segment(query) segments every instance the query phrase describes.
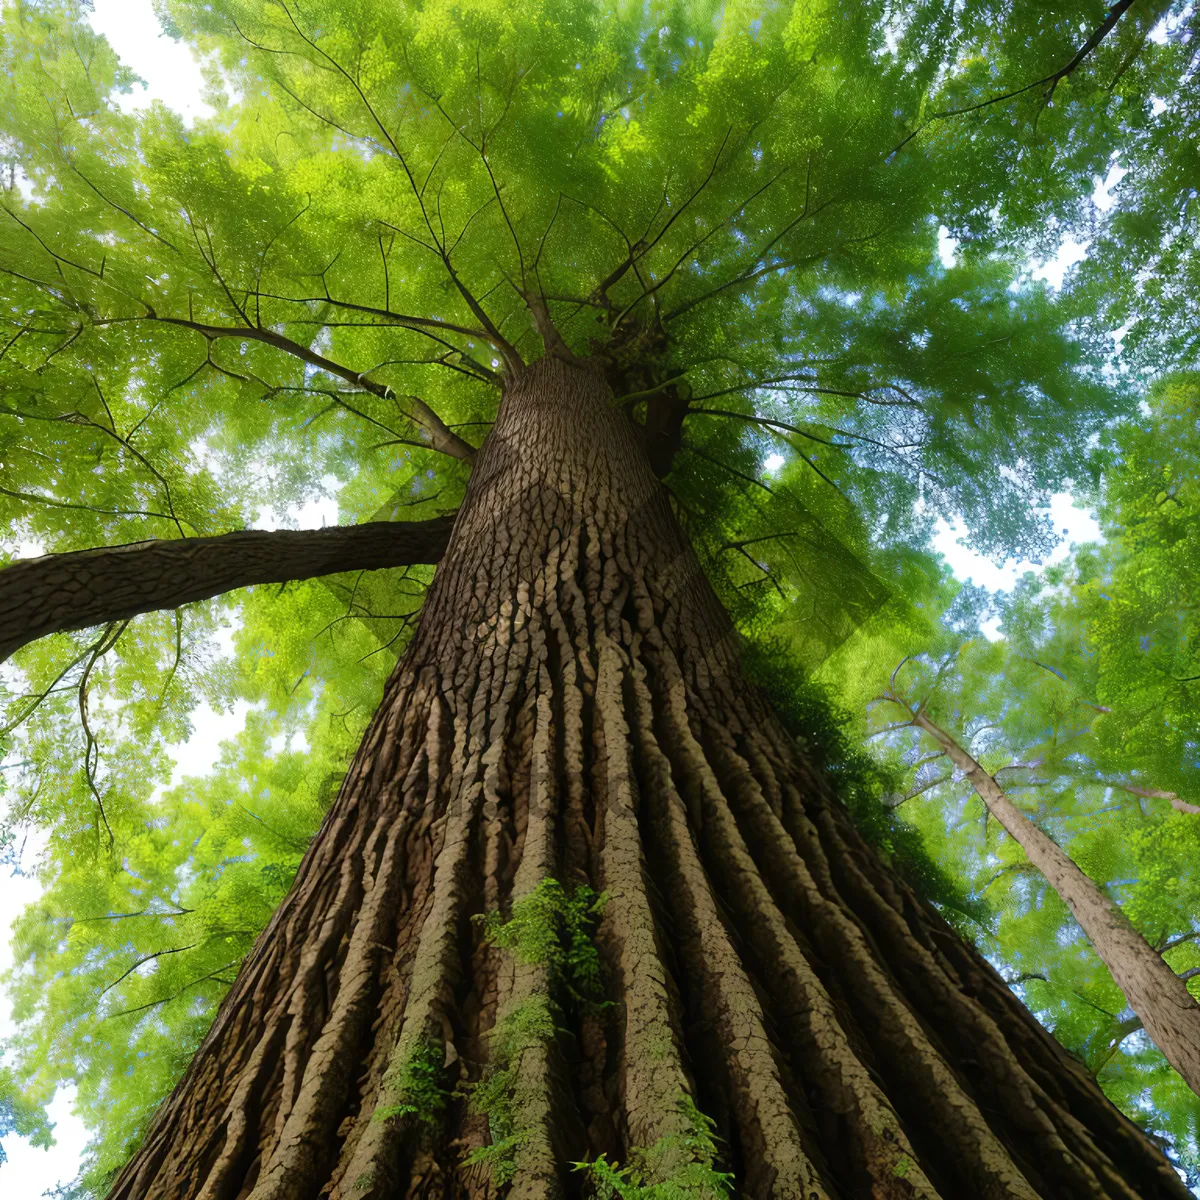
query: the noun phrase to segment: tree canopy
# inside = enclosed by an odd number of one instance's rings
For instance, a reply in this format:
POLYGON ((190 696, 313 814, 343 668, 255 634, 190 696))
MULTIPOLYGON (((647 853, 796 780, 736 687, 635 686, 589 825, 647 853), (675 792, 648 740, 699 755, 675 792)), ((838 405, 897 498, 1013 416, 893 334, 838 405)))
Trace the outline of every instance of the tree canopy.
MULTIPOLYGON (((136 82, 72 0, 11 0, 3 6, 0 147, 8 167, 0 224, 0 497, 11 556, 228 534, 319 496, 335 498, 342 525, 439 519, 456 510, 508 367, 546 353, 596 357, 647 443, 719 593, 785 695, 811 697, 806 672, 822 680, 850 730, 905 655, 897 684, 933 701, 964 738, 983 723, 988 768, 1010 767, 1038 818, 1183 972, 1197 963, 1195 711, 1194 613, 1197 449, 1195 353, 1195 9, 1184 2, 756 4, 338 0, 166 0, 163 27, 203 54, 215 115, 188 125, 160 104, 130 114, 116 103, 136 82), (980 638, 981 599, 953 582, 928 548, 938 518, 964 520, 976 548, 999 559, 1048 553, 1047 496, 1066 488, 1098 504, 1106 540, 1025 584, 1003 603, 1001 643, 980 638), (1031 279, 1028 265, 1070 236, 1090 243, 1090 257, 1059 292, 1031 279), (1114 165, 1125 171, 1106 214, 1090 198, 1114 165), (938 252, 943 227, 959 246, 952 266, 938 252)), ((419 612, 435 556, 406 565, 260 586, 46 636, 17 650, 2 676, 6 853, 46 887, 15 928, 14 1012, 20 1026, 0 1078, 0 1129, 37 1130, 37 1109, 67 1080, 97 1137, 80 1194, 102 1194, 203 1035, 242 958, 287 888, 419 612), (187 737, 197 705, 251 707, 211 776, 172 782, 168 747, 187 737), (29 833, 44 848, 33 864, 19 850, 29 833)), ((847 740, 832 752, 861 823, 1008 972, 1026 1000, 1185 1164, 1197 1162, 1198 1102, 1128 1021, 1119 992, 1009 842, 981 823, 966 790, 900 730, 871 769, 847 740)), ((799 708, 814 740, 836 740, 824 700, 799 708)))

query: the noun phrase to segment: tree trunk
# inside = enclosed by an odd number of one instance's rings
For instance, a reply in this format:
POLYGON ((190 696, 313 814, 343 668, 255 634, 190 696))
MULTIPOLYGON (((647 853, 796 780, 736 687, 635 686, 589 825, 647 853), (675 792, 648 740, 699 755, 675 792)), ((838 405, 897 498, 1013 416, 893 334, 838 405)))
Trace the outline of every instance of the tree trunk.
POLYGON ((1200 815, 1200 806, 1186 802, 1176 792, 1157 789, 1147 788, 1127 782, 1120 782, 1110 785, 1121 789, 1133 795, 1146 798, 1167 800, 1177 811, 1190 815, 1200 815))
POLYGON ((993 970, 869 852, 795 741, 740 673, 733 632, 648 464, 639 435, 593 370, 546 358, 511 381, 474 473, 418 631, 392 678, 342 789, 287 898, 250 955, 199 1053, 112 1190, 113 1200, 382 1200, 386 1197, 557 1197, 584 1193, 578 1159, 639 1164, 646 1183, 673 1181, 689 1196, 716 1196, 707 1160, 736 1176, 738 1194, 758 1198, 1187 1198, 1172 1168, 1016 1000, 993 970), (551 902, 583 884, 608 894, 595 936, 607 1002, 564 980, 592 951, 577 892, 574 925, 551 902), (521 916, 501 931, 471 917, 497 911, 521 916), (716 1122, 715 1144, 696 1108, 716 1122))
POLYGON ((1038 869, 1070 910, 1152 1040, 1193 1091, 1200 1095, 1200 1006, 1191 995, 1185 982, 1142 937, 1119 907, 1070 857, 1012 803, 995 779, 948 733, 918 712, 913 724, 931 735, 966 776, 989 811, 1024 850, 1031 864, 1038 869))
POLYGON ((303 531, 241 531, 213 537, 155 540, 20 560, 0 570, 0 663, 26 643, 49 634, 127 619, 144 612, 175 608, 246 586, 294 581, 337 572, 436 563, 443 553, 454 521, 452 515, 419 522, 376 522, 303 531))

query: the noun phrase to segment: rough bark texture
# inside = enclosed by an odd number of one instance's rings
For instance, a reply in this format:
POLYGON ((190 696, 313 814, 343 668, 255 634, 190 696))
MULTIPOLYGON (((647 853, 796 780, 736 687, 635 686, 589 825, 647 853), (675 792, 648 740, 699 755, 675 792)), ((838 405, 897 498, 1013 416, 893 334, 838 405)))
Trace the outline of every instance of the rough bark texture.
POLYGON ((1186 984, 1136 930, 1119 906, 1046 834, 1017 808, 996 781, 956 739, 920 712, 914 718, 914 725, 930 734, 965 775, 990 812, 1023 849, 1031 864, 1037 868, 1070 910, 1153 1041, 1194 1092, 1200 1095, 1200 1006, 1191 995, 1186 984))
POLYGON ((632 426, 597 373, 550 357, 509 384, 410 648, 394 673, 341 791, 288 896, 246 963, 201 1050, 112 1191, 113 1200, 274 1200, 581 1195, 584 1178, 568 1164, 603 1153, 625 1163, 641 1154, 649 1180, 679 1179, 696 1152, 685 1095, 716 1122, 725 1169, 736 1173, 738 1195, 796 1200, 866 1197, 1183 1200, 1188 1194, 1169 1165, 1014 998, 995 972, 869 852, 799 747, 740 673, 729 623, 690 550, 632 426), (547 960, 503 950, 471 916, 512 906, 551 879, 608 892, 596 939, 610 1003, 581 1009, 557 992, 547 960), (479 1079, 505 1081, 505 1110, 485 1117, 465 1098, 479 1079), (492 1164, 468 1161, 496 1135, 492 1164))
POLYGON ((376 522, 306 531, 241 531, 213 537, 149 541, 21 560, 0 570, 0 662, 29 642, 46 635, 126 619, 152 610, 171 609, 242 587, 304 579, 337 572, 436 563, 444 552, 454 521, 453 515, 419 522, 376 522))

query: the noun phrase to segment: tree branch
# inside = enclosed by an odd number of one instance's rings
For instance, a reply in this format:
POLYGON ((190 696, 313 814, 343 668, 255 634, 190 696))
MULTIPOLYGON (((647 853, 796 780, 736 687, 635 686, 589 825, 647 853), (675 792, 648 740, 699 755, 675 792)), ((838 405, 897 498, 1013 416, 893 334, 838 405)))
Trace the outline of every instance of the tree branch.
POLYGON ((199 943, 192 943, 185 946, 170 948, 151 953, 139 958, 116 979, 104 987, 97 998, 99 999, 118 985, 141 965, 167 955, 183 952, 194 948, 199 943))
POLYGON ((1084 44, 1064 67, 1049 75, 1018 88, 998 94, 987 99, 961 108, 936 111, 908 134, 887 156, 888 161, 914 138, 935 121, 966 114, 1012 99, 1043 86, 1048 87, 1043 99, 1043 105, 1049 104, 1059 83, 1076 70, 1114 28, 1122 16, 1133 4, 1135 0, 1119 0, 1109 8, 1105 19, 1093 32, 1084 44))
POLYGON ((1142 1020, 1136 1016, 1116 1023, 1111 1040, 1097 1061, 1092 1072, 1095 1077, 1100 1072, 1114 1056, 1126 1038, 1143 1028, 1142 1020))
POLYGON ((1105 781, 1110 786, 1118 788, 1132 795, 1144 798, 1166 800, 1179 812, 1191 815, 1200 815, 1200 806, 1186 802, 1174 792, 1144 787, 1125 781, 1105 781))
POLYGON ((486 331, 433 318, 425 318, 398 313, 386 308, 381 308, 333 298, 328 296, 295 297, 272 293, 255 291, 256 296, 299 305, 328 304, 334 307, 377 317, 390 324, 418 331, 435 330, 467 336, 477 340, 491 342, 491 337, 486 331))
POLYGON ((54 633, 124 620, 149 611, 172 609, 241 587, 291 581, 340 572, 437 563, 444 552, 454 520, 454 514, 418 522, 370 522, 359 525, 304 531, 241 531, 213 537, 148 541, 22 560, 0 570, 0 662, 34 639, 54 633))
POLYGON ((933 779, 903 794, 899 794, 886 798, 885 803, 889 809, 893 810, 910 800, 918 797, 930 790, 954 779, 954 772, 949 772, 933 779))
POLYGON ((129 620, 110 623, 91 653, 78 686, 78 702, 81 725, 85 738, 84 772, 87 784, 96 802, 99 817, 103 822, 107 833, 110 852, 116 842, 106 812, 96 776, 100 758, 99 744, 89 724, 88 681, 92 670, 99 659, 114 647, 127 628, 129 620))
MULTIPOLYGON (((397 394, 390 386, 371 380, 363 373, 356 372, 271 329, 248 326, 216 326, 182 318, 161 316, 151 309, 144 318, 193 330, 209 340, 227 338, 259 342, 269 345, 377 396, 392 401, 396 400, 397 394)), ((427 430, 431 447, 450 456, 470 461, 474 458, 475 449, 451 431, 427 404, 422 402, 413 420, 427 430)))
POLYGON ((1200 931, 1192 931, 1168 940, 1161 945, 1158 949, 1160 954, 1164 954, 1180 945, 1200 938, 1200 931))
POLYGON ((1016 986, 1032 980, 1038 980, 1044 982, 1048 982, 1046 976, 1037 972, 1024 972, 1010 979, 1007 978, 1002 981, 1008 986, 1016 986))

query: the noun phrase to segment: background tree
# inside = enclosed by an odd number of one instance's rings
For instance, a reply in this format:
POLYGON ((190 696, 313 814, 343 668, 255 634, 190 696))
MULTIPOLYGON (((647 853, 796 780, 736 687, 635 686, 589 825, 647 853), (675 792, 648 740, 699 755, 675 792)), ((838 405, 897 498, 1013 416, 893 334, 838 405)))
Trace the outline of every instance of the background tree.
MULTIPOLYGON (((184 1026, 180 997, 195 987, 193 1042, 240 949, 216 896, 243 824, 222 825, 198 877, 145 829, 188 827, 152 795, 192 703, 249 694, 269 700, 282 727, 367 735, 332 811, 188 1071, 113 1194, 382 1194, 395 1187, 555 1194, 570 1156, 593 1156, 592 1179, 722 1189, 727 1168, 750 1194, 1178 1195, 1177 1179, 1022 1011, 999 980, 860 845, 816 738, 799 745, 741 673, 714 585, 746 633, 776 632, 784 664, 819 658, 887 594, 866 553, 919 537, 938 511, 966 513, 985 548, 1033 551, 1047 540, 1029 505, 1075 470, 1092 433, 1123 401, 1101 372, 1101 344, 1038 288, 1020 288, 1015 255, 1044 217, 1036 192, 1077 211, 1114 133, 1103 102, 1085 129, 1051 99, 1127 53, 1121 6, 1080 5, 1052 22, 1038 8, 930 6, 902 21, 884 7, 706 12, 431 6, 177 5, 174 25, 215 53, 238 100, 192 132, 161 109, 135 121, 107 102, 129 80, 68 6, 5 10, 11 139, 28 182, 9 196, 0 254, 9 279, 4 488, 20 531, 58 552, 146 537, 223 534, 261 504, 294 500, 337 478, 341 512, 356 519, 460 512, 414 636, 407 639, 431 573, 299 585, 293 608, 254 592, 237 667, 205 662, 204 640, 220 609, 110 621, 98 635, 58 636, 20 652, 15 816, 52 830, 45 876, 56 902, 26 929, 34 975, 88 914, 72 862, 130 877, 143 894, 93 961, 113 963, 104 1016, 129 1022, 144 968, 180 987, 142 992, 148 1018, 184 1026), (948 272, 935 255, 939 210, 965 217, 996 209, 989 241, 948 272), (408 646, 368 727, 372 669, 408 646), (768 436, 787 443, 790 465, 770 484, 759 467, 768 436), (991 71, 1040 82, 998 102, 991 71), (138 931, 149 916, 181 929, 168 943, 138 931), (559 1092, 565 1060, 581 1089, 559 1092)), ((291 869, 281 846, 260 863, 291 869)))
MULTIPOLYGON (((1005 792, 1115 899, 1152 946, 1197 995, 1195 860, 1197 837, 1193 744, 1196 724, 1188 676, 1194 671, 1191 597, 1198 586, 1188 513, 1196 458, 1194 379, 1178 374, 1152 389, 1142 415, 1124 422, 1109 434, 1111 458, 1096 500, 1104 542, 1077 547, 1067 561, 1028 578, 1002 604, 1001 641, 986 641, 978 629, 988 610, 956 583, 925 599, 929 610, 946 614, 909 627, 882 613, 848 645, 825 668, 835 674, 860 674, 862 694, 885 675, 886 645, 897 661, 907 652, 921 656, 900 671, 898 689, 929 700, 928 711, 1000 781, 1005 792)), ((978 941, 1067 1045, 1083 1056, 1110 1094, 1136 1113, 1140 1096, 1154 1096, 1141 1118, 1169 1135, 1195 1177, 1200 1105, 1140 1033, 1141 1021, 1087 945, 1078 938, 1067 910, 1023 852, 980 812, 971 782, 948 759, 943 747, 902 727, 873 741, 899 750, 903 781, 889 802, 918 826, 930 854, 954 870, 965 892, 989 903, 990 916, 973 929, 978 941)), ((899 710, 882 704, 873 715, 874 728, 885 729, 899 710)))
MULTIPOLYGON (((991 659, 995 671, 997 655, 969 645, 957 647, 925 672, 907 671, 903 686, 896 679, 909 663, 899 664, 876 702, 884 706, 885 718, 899 718, 875 732, 920 731, 923 748, 933 752, 917 755, 918 775, 941 759, 948 769, 921 782, 894 800, 897 806, 931 789, 960 780, 969 785, 992 816, 1025 854, 1014 866, 1038 872, 1064 903, 1112 975, 1137 1019, 1192 1090, 1200 1094, 1200 1075, 1194 1049, 1198 1040, 1191 1029, 1200 1019, 1200 1009, 1186 986, 1190 971, 1179 975, 1161 958, 1157 946, 1136 929, 1119 904, 1103 887, 1090 878, 1058 843, 1009 796, 1000 772, 1039 772, 1046 760, 1023 753, 1013 758, 1010 746, 997 746, 999 739, 985 736, 999 724, 985 718, 1003 716, 977 697, 996 691, 985 682, 983 689, 971 688, 970 677, 980 670, 978 661, 961 665, 959 659, 991 659), (972 697, 972 729, 958 730, 965 697, 972 697), (942 679, 953 671, 949 694, 942 693, 942 679), (982 737, 987 753, 971 745, 982 737), (999 766, 992 760, 1000 748, 999 766)), ((1064 753, 1072 767, 1081 757, 1073 743, 1080 731, 1058 718, 1041 730, 1043 740, 1064 753)), ((1010 671, 1004 683, 1006 705, 1023 709, 1021 724, 1029 719, 1029 707, 1020 688, 1019 671, 1010 671)), ((1068 773, 1062 790, 1079 786, 1068 773)))

